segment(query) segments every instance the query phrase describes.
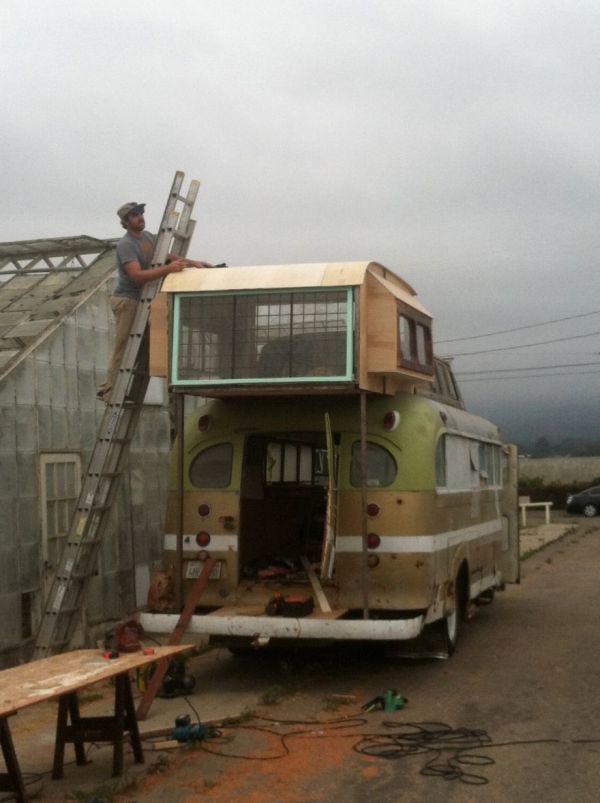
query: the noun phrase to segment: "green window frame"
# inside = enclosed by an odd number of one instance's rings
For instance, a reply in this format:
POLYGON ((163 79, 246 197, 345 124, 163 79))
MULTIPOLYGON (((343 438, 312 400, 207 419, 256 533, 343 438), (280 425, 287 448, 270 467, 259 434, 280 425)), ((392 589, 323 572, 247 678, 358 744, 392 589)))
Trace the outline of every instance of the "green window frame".
MULTIPOLYGON (((225 293, 174 293, 172 354, 170 382, 175 386, 197 387, 255 385, 326 384, 351 382, 354 378, 354 339, 353 335, 354 307, 353 287, 329 287, 325 288, 296 288, 292 290, 231 292, 225 293), (284 348, 288 341, 291 349, 303 338, 307 341, 312 337, 334 338, 338 334, 342 342, 345 369, 334 374, 319 373, 317 368, 314 373, 287 376, 261 375, 207 376, 201 379, 183 375, 180 365, 185 356, 184 348, 190 349, 189 342, 182 335, 182 328, 185 317, 184 304, 194 298, 202 298, 208 307, 212 304, 223 305, 223 309, 230 313, 232 331, 226 330, 229 341, 227 347, 230 373, 235 373, 234 363, 244 348, 248 353, 254 348, 254 355, 250 356, 259 363, 261 350, 280 341, 284 348), (277 321, 277 326, 283 334, 278 338, 266 338, 262 344, 258 343, 261 330, 259 321, 235 314, 236 299, 261 298, 265 299, 263 307, 268 308, 270 303, 276 310, 279 303, 281 309, 290 308, 289 317, 281 322, 282 315, 277 321), (327 305, 327 294, 332 299, 336 293, 343 311, 345 329, 339 328, 339 321, 334 328, 328 328, 328 320, 317 309, 327 305), (314 305, 315 312, 298 321, 294 320, 294 304, 301 307, 303 303, 314 305), (254 344, 247 337, 236 340, 236 328, 242 321, 255 338, 254 344), (313 300, 303 302, 302 297, 313 300)), ((219 349, 218 334, 205 330, 195 347, 202 364, 210 366, 210 352, 219 349)), ((266 323, 262 324, 263 330, 268 330, 270 325, 268 315, 264 315, 266 323)), ((320 352, 313 344, 312 355, 320 352)), ((258 306, 254 314, 258 317, 258 306)), ((242 300, 240 307, 245 307, 242 300)))

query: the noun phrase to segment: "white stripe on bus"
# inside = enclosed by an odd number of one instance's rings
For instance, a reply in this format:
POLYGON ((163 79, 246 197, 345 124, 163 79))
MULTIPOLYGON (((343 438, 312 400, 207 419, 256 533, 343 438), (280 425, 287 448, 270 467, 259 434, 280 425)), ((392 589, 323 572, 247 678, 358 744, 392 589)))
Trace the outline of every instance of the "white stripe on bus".
MULTIPOLYGON (((432 535, 417 535, 381 536, 381 545, 374 550, 377 554, 384 553, 428 553, 441 552, 448 548, 471 541, 484 539, 488 542, 503 539, 502 524, 500 518, 490 521, 468 527, 432 535)), ((350 535, 348 536, 338 536, 336 540, 336 552, 354 553, 362 552, 362 535, 350 535)))
MULTIPOLYGON (((205 548, 215 551, 237 551, 238 543, 238 538, 237 534, 228 534, 226 535, 211 535, 209 545, 205 548)), ((184 551, 192 551, 195 553, 204 548, 197 545, 196 540, 196 533, 192 534, 184 534, 183 539, 184 540, 183 547, 184 551)), ((177 547, 177 534, 165 534, 164 539, 164 550, 176 551, 177 547)))
MULTIPOLYGON (((487 542, 503 540, 502 522, 499 518, 465 528, 430 535, 383 535, 376 553, 429 553, 440 552, 463 543, 483 539, 487 542)), ((362 535, 346 535, 336 537, 335 546, 337 553, 355 553, 362 552, 362 535)), ((238 551, 238 534, 227 535, 212 535, 208 548, 212 551, 238 551)), ((195 534, 184 535, 183 550, 197 553, 201 548, 196 544, 195 534)), ((177 535, 167 533, 164 537, 164 549, 170 551, 177 551, 177 535)))

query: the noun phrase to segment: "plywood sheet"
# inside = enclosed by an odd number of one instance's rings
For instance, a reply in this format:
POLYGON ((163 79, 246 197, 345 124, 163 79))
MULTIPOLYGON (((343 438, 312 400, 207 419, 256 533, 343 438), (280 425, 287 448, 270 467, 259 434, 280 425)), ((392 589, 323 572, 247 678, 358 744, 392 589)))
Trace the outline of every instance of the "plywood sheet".
POLYGON ((142 651, 131 653, 123 653, 116 659, 105 659, 100 650, 78 650, 48 657, 20 666, 0 671, 0 716, 5 716, 42 701, 55 699, 64 694, 81 689, 100 681, 107 680, 120 674, 157 660, 193 649, 193 645, 176 645, 172 646, 154 647, 154 655, 144 655, 142 651))
POLYGON ((152 302, 150 309, 150 335, 149 368, 150 375, 159 377, 168 378, 168 372, 169 356, 168 352, 169 342, 169 320, 168 297, 165 293, 159 292, 152 302))
POLYGON ((168 275, 163 282, 162 292, 214 292, 236 290, 284 289, 288 288, 333 286, 358 286, 362 284, 369 262, 353 262, 349 263, 320 263, 235 267, 220 269, 187 269, 179 273, 168 275))

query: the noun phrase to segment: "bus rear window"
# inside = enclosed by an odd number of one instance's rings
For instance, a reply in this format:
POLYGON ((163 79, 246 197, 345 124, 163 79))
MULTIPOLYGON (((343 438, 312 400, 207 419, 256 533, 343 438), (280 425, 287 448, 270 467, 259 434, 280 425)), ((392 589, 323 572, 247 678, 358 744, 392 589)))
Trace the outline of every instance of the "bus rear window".
MULTIPOLYGON (((397 464, 391 453, 383 447, 373 443, 367 443, 367 486, 372 487, 385 487, 390 485, 394 482, 397 472, 397 464)), ((351 469, 351 485, 355 487, 361 487, 361 445, 359 441, 352 444, 351 469)))
POLYGON ((209 447, 198 454, 191 463, 189 471, 189 478, 192 485, 201 488, 221 488, 229 486, 231 479, 233 451, 233 445, 228 442, 209 447))

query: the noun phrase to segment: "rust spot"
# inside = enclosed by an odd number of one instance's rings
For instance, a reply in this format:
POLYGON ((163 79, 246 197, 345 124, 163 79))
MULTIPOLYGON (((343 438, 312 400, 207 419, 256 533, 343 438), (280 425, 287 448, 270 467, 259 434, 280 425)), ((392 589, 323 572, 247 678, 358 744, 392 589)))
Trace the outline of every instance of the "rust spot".
POLYGON ((403 500, 400 498, 397 498, 396 502, 399 506, 400 505, 403 503, 403 500))
POLYGON ((415 565, 417 569, 418 568, 421 568, 424 564, 424 562, 420 560, 418 560, 415 565))

